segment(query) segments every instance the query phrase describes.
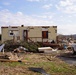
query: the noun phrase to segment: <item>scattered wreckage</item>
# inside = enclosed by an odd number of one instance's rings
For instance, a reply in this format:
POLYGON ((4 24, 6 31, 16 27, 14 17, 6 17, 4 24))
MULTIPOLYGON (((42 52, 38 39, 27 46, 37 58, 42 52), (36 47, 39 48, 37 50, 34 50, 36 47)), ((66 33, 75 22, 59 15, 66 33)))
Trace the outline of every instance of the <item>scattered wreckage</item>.
POLYGON ((11 52, 7 53, 4 53, 4 48, 5 44, 2 44, 0 47, 0 52, 3 51, 3 52, 0 56, 0 61, 3 62, 24 62, 26 61, 21 59, 24 57, 20 57, 19 53, 28 51, 29 50, 21 46, 20 47, 15 49, 11 52))
MULTIPOLYGON (((29 50, 25 48, 22 46, 18 46, 20 47, 16 48, 11 52, 8 53, 10 54, 5 54, 4 52, 4 48, 5 44, 2 44, 0 47, 0 53, 2 50, 3 54, 4 55, 0 56, 0 61, 10 61, 8 62, 15 61, 22 61, 22 59, 19 55, 19 53, 25 53, 29 50)), ((53 44, 51 45, 56 47, 55 48, 49 47, 51 46, 47 47, 39 47, 38 50, 39 52, 50 53, 56 51, 57 52, 59 45, 58 44, 54 45, 53 44)), ((74 43, 70 45, 70 47, 72 48, 74 55, 76 52, 76 44, 74 43)), ((69 46, 68 46, 66 46, 68 50, 69 46)))
POLYGON ((53 49, 52 47, 40 47, 38 48, 39 52, 48 53, 52 52, 53 51, 57 51, 59 49, 55 48, 57 49, 53 49))
POLYGON ((16 53, 21 52, 25 52, 29 50, 21 46, 17 47, 19 48, 14 49, 14 51, 12 52, 16 53))
POLYGON ((76 54, 76 43, 74 43, 71 45, 73 50, 73 54, 76 54))

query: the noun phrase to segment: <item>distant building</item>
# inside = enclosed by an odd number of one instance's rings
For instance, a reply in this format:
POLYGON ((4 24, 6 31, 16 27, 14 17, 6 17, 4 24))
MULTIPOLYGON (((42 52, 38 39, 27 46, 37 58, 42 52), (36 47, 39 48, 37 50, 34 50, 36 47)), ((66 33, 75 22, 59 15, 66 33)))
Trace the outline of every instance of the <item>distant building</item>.
POLYGON ((5 27, 1 27, 1 30, 2 34, 1 32, 2 36, 2 42, 7 41, 5 40, 10 40, 14 39, 16 41, 21 40, 25 41, 25 40, 29 42, 29 39, 35 42, 38 42, 36 41, 41 42, 46 42, 46 41, 50 42, 52 40, 56 41, 57 31, 57 26, 26 26, 22 25, 20 26, 11 26, 5 27))

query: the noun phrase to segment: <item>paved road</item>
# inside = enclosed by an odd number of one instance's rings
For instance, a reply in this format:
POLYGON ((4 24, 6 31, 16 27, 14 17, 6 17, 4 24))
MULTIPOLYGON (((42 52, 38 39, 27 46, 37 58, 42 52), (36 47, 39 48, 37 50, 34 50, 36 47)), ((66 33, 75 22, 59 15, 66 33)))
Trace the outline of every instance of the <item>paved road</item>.
POLYGON ((76 58, 72 58, 71 56, 71 58, 67 57, 59 57, 59 58, 67 63, 74 65, 76 65, 76 58))
POLYGON ((69 53, 62 55, 59 56, 57 57, 69 64, 76 65, 76 55, 73 55, 72 53, 69 53))

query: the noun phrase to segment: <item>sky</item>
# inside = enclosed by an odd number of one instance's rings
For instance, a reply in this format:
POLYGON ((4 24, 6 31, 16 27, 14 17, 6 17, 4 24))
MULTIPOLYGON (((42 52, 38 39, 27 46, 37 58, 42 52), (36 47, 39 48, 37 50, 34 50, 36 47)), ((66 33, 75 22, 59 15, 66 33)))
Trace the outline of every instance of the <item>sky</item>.
MULTIPOLYGON (((76 34, 76 0, 0 0, 0 19, 1 17, 0 22, 0 27, 5 26, 22 26, 20 25, 29 26, 57 26, 58 32, 58 34, 69 35, 76 34)), ((1 30, 0 28, 0 32, 1 34, 1 30)))

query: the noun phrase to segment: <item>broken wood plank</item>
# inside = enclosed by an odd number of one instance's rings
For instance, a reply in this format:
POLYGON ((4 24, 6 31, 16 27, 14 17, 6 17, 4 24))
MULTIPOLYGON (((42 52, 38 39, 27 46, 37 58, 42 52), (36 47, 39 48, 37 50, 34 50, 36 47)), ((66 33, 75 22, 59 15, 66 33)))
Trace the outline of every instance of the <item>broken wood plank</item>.
POLYGON ((50 50, 54 49, 50 47, 41 47, 37 49, 40 51, 49 50, 50 50))
POLYGON ((0 62, 27 62, 24 60, 12 60, 4 59, 0 59, 0 62))

